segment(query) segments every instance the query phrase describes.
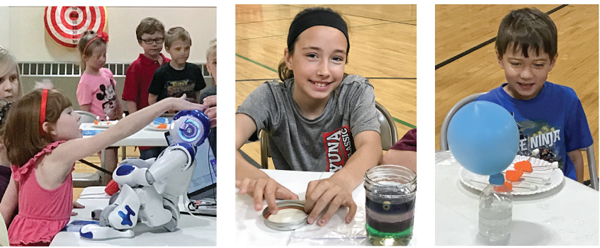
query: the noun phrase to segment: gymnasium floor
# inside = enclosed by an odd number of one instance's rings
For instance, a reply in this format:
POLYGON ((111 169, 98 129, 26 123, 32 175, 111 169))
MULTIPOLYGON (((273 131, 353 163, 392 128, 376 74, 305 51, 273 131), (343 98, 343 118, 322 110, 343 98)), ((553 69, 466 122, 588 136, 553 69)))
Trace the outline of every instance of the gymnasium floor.
MULTIPOLYGON (((582 103, 594 140, 596 151, 596 165, 598 165, 598 146, 598 78, 598 5, 572 5, 562 6, 556 5, 436 5, 435 18, 436 22, 435 43, 436 82, 435 95, 436 110, 435 115, 436 128, 435 145, 439 150, 439 136, 442 123, 446 114, 457 101, 469 95, 480 92, 487 92, 505 82, 504 73, 498 64, 495 53, 493 42, 489 44, 478 47, 478 45, 496 36, 498 27, 502 18, 512 10, 525 7, 535 7, 546 13, 555 10, 549 15, 556 24, 558 31, 558 58, 555 66, 548 76, 548 81, 571 87, 575 90, 582 103), (454 60, 450 59, 472 48, 474 51, 454 60)), ((584 180, 590 179, 586 161, 584 175, 584 180)))
MULTIPOLYGON (((345 72, 351 74, 357 74, 368 78, 375 89, 376 101, 382 104, 395 119, 395 123, 398 130, 399 138, 407 131, 416 126, 416 5, 332 5, 331 8, 341 13, 349 25, 349 34, 351 47, 345 72)), ((283 56, 289 26, 297 12, 314 5, 236 5, 236 106, 240 105, 243 101, 254 89, 265 81, 278 78, 277 67, 283 56)), ((241 150, 260 163, 260 145, 256 142, 244 146, 241 150)))

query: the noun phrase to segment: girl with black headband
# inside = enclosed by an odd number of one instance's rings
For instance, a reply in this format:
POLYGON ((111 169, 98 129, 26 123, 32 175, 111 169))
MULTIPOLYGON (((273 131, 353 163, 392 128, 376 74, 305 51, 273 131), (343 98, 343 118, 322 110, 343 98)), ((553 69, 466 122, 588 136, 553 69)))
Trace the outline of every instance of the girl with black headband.
POLYGON ((168 98, 125 117, 114 126, 94 136, 83 138, 79 123, 80 117, 74 110, 69 99, 57 90, 39 89, 29 93, 13 104, 6 118, 2 133, 12 171, 12 178, 10 183, 18 187, 8 187, 1 204, 8 206, 1 209, 6 223, 10 223, 8 235, 11 246, 23 245, 48 246, 53 238, 70 220, 73 198, 72 172, 77 161, 103 149, 116 142, 137 132, 160 115, 169 110, 205 109, 204 106, 185 101, 185 95, 181 98, 168 98), (10 221, 18 204, 19 213, 10 221))
POLYGON ((296 195, 279 183, 246 161, 237 150, 249 139, 256 139, 262 129, 266 134, 275 169, 306 171, 325 171, 336 172, 330 178, 310 182, 307 187, 305 209, 310 213, 307 221, 311 224, 325 225, 341 205, 349 207, 349 212, 345 219, 347 223, 351 222, 358 208, 352 198, 352 191, 362 182, 365 171, 378 163, 382 153, 373 86, 364 77, 345 74, 344 70, 350 48, 347 25, 340 15, 328 8, 308 8, 297 14, 290 26, 283 61, 278 68, 282 82, 266 82, 253 91, 238 108, 236 115, 236 186, 241 194, 253 194, 256 211, 262 210, 263 196, 272 214, 278 213, 275 199, 299 199, 296 195), (318 217, 329 203, 330 207, 319 220, 318 217))

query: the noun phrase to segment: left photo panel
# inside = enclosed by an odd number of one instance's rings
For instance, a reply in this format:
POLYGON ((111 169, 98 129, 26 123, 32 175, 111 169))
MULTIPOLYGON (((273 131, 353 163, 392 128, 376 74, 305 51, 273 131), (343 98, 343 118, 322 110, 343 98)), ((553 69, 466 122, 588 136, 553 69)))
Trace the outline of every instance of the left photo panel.
POLYGON ((117 7, 95 6, 42 6, 38 7, 0 7, 0 94, 0 215, 0 246, 32 245, 85 246, 120 245, 151 246, 216 245, 216 171, 216 66, 217 42, 216 7, 117 7))

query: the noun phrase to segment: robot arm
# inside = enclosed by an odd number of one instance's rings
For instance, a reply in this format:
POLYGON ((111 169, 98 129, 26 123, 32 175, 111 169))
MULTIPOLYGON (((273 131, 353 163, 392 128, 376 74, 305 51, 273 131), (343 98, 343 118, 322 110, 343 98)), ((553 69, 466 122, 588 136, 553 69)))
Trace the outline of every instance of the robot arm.
POLYGON ((192 165, 195 155, 195 148, 187 144, 183 143, 180 143, 169 146, 146 172, 146 178, 149 184, 154 184, 154 182, 163 180, 167 177, 172 173, 176 171, 183 171, 188 169, 192 165))
POLYGON ((195 149, 191 146, 184 143, 173 145, 167 148, 155 162, 149 167, 144 160, 134 160, 124 161, 113 173, 113 180, 119 184, 120 188, 125 184, 132 187, 141 186, 149 186, 167 177, 171 173, 177 170, 181 171, 186 170, 191 166, 195 155, 195 149))

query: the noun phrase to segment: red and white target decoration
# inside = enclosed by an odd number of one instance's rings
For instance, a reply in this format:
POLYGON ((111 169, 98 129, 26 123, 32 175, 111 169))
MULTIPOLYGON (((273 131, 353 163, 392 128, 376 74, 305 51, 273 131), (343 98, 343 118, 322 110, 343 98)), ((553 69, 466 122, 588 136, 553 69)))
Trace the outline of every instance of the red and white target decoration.
POLYGON ((105 8, 101 6, 47 6, 45 9, 44 19, 46 30, 53 39, 60 44, 67 47, 76 47, 83 33, 88 30, 93 30, 95 31, 104 30, 106 22, 106 15, 105 8))

